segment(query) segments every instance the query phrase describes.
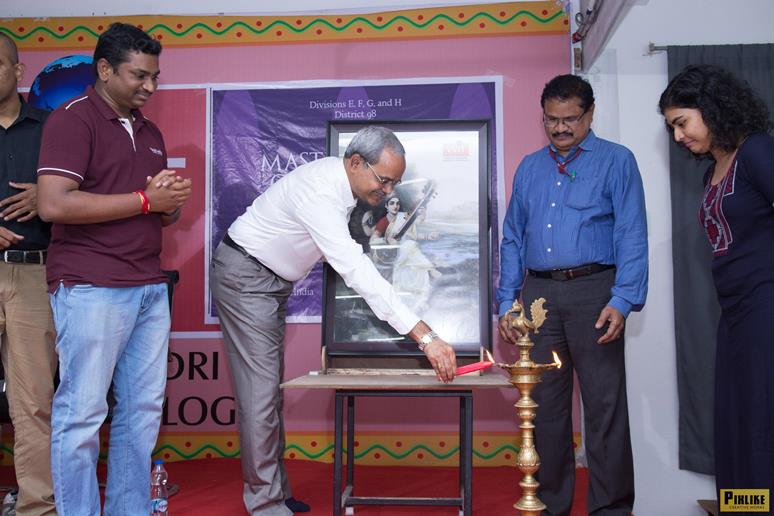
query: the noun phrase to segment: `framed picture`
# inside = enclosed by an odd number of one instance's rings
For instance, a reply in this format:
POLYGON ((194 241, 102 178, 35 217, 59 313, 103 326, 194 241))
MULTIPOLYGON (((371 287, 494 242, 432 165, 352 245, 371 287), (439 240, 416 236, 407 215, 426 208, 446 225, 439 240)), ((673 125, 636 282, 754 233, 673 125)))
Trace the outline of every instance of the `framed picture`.
MULTIPOLYGON (((491 350, 491 292, 489 202, 490 156, 488 123, 484 121, 443 121, 376 122, 394 131, 406 150, 406 169, 401 182, 380 206, 373 207, 360 202, 350 216, 350 233, 363 248, 383 277, 391 283, 403 302, 455 348, 458 357, 478 357, 481 347, 491 350)), ((324 268, 323 341, 327 355, 333 357, 422 356, 413 340, 400 334, 375 316, 366 303, 329 265, 324 268)), ((331 122, 328 131, 328 151, 331 156, 342 156, 357 131, 368 124, 331 122)))

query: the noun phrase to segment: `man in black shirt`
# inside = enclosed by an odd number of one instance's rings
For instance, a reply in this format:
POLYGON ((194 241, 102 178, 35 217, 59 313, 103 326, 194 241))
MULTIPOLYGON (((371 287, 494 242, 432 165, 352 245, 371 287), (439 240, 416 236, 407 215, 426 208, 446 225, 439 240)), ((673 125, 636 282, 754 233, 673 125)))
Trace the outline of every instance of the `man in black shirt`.
POLYGON ((15 511, 21 515, 56 515, 50 467, 51 409, 57 360, 54 346, 55 336, 45 274, 46 251, 50 238, 50 226, 37 216, 37 196, 36 173, 42 127, 48 113, 28 105, 16 91, 25 66, 19 62, 15 43, 7 35, 0 33, 0 353, 5 371, 6 393, 14 429, 14 460, 19 491, 15 511))

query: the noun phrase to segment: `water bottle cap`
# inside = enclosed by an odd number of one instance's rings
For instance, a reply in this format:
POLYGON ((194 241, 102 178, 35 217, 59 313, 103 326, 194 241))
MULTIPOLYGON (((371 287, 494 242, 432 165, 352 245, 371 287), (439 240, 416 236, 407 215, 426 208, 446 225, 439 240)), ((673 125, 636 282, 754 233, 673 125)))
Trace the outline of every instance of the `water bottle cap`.
POLYGON ((164 461, 160 459, 156 459, 158 460, 154 460, 153 464, 156 465, 163 465, 164 461))

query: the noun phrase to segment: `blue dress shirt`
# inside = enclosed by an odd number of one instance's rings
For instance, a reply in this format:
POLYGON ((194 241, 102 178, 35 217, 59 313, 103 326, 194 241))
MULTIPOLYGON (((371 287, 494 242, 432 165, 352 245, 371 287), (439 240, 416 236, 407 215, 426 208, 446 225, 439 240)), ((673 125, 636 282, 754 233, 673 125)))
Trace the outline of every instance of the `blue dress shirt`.
MULTIPOLYGON (((648 267, 647 229, 643 186, 635 158, 627 148, 597 137, 591 130, 579 146, 583 150, 567 167, 568 172, 574 172, 576 178, 561 174, 547 146, 525 157, 516 171, 512 195, 505 218, 501 248, 501 268, 497 299, 501 317, 519 297, 526 269, 540 270, 565 269, 592 263, 613 264, 618 268, 609 303, 626 317, 632 310, 641 311, 647 295, 648 267)), ((557 154, 556 158, 561 161, 566 159, 557 154)), ((573 157, 575 147, 567 155, 573 157)))

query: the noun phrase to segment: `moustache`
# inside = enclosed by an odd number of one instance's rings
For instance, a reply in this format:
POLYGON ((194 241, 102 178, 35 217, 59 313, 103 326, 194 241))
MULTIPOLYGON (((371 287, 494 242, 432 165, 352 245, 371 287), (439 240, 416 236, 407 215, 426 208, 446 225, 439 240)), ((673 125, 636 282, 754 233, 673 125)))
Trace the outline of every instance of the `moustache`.
POLYGON ((572 137, 574 133, 570 132, 565 132, 567 131, 564 132, 552 133, 552 137, 557 138, 555 137, 564 136, 572 137))

